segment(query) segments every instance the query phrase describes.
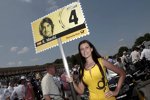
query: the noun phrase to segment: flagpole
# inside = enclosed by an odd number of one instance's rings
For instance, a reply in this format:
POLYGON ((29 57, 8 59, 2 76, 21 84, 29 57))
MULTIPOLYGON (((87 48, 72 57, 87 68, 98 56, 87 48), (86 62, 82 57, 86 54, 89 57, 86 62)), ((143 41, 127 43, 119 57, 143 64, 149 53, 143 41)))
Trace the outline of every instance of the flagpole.
MULTIPOLYGON (((69 68, 66 58, 63 48, 61 40, 61 38, 59 38, 57 39, 61 53, 63 59, 63 63, 65 68, 65 70, 69 78, 72 77, 70 75, 69 68)), ((71 82, 70 85, 72 96, 73 100, 77 100, 77 97, 73 86, 73 82, 71 82)))

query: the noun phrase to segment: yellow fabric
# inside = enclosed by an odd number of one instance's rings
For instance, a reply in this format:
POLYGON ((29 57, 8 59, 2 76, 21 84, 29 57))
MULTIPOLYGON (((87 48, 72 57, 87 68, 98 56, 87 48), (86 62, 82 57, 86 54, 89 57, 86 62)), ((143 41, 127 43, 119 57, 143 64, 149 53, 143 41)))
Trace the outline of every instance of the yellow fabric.
MULTIPOLYGON (((102 75, 99 68, 97 64, 95 65, 89 70, 84 69, 84 73, 83 78, 84 83, 88 86, 89 92, 89 100, 116 100, 115 97, 107 98, 105 98, 105 92, 109 91, 109 87, 108 86, 106 76, 105 78, 105 82, 106 84, 104 88, 102 89, 97 89, 98 85, 98 82, 101 80, 102 76, 102 75)), ((106 71, 105 67, 103 67, 101 60, 101 58, 99 58, 99 62, 103 69, 104 73, 104 75, 106 75, 106 71)), ((103 86, 103 83, 101 82, 100 81, 99 86, 103 86)))

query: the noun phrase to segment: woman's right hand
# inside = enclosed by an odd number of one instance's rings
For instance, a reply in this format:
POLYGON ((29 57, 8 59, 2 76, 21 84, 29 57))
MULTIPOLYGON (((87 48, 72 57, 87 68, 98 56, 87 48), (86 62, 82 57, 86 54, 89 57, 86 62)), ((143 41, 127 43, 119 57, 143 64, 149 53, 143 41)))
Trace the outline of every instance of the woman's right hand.
POLYGON ((67 74, 66 76, 66 81, 70 83, 73 82, 73 77, 71 75, 70 78, 67 74))
POLYGON ((80 95, 84 93, 84 88, 85 88, 83 83, 82 82, 82 81, 78 83, 78 84, 74 82, 73 77, 74 76, 70 76, 70 78, 67 74, 66 77, 66 81, 70 83, 72 82, 74 87, 74 88, 79 95, 80 93, 80 95))

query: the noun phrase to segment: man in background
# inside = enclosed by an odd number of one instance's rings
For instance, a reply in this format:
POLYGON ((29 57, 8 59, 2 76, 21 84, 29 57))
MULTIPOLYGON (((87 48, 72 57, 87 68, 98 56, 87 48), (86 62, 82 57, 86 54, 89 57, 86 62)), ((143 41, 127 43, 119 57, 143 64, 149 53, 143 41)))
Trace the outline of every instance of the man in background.
POLYGON ((53 77, 55 74, 55 70, 56 72, 55 67, 54 65, 46 65, 46 69, 47 73, 46 74, 42 79, 41 85, 42 89, 43 96, 45 100, 62 100, 58 86, 56 85, 54 80, 53 77))

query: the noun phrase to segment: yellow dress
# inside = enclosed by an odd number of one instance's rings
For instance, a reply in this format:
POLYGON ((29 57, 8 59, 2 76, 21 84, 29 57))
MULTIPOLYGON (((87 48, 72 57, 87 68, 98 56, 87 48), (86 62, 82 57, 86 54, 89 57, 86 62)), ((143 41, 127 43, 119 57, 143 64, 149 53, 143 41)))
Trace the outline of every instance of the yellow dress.
MULTIPOLYGON (((115 97, 105 98, 105 92, 109 91, 108 82, 107 84, 107 80, 105 77, 105 82, 106 84, 104 88, 102 89, 98 89, 98 88, 103 86, 103 82, 101 82, 102 75, 99 68, 97 64, 95 65, 89 70, 84 69, 84 73, 83 78, 84 83, 88 86, 89 94, 89 100, 116 100, 115 97)), ((104 73, 104 75, 106 75, 106 71, 101 62, 101 57, 99 60, 101 66, 102 66, 104 73)))

